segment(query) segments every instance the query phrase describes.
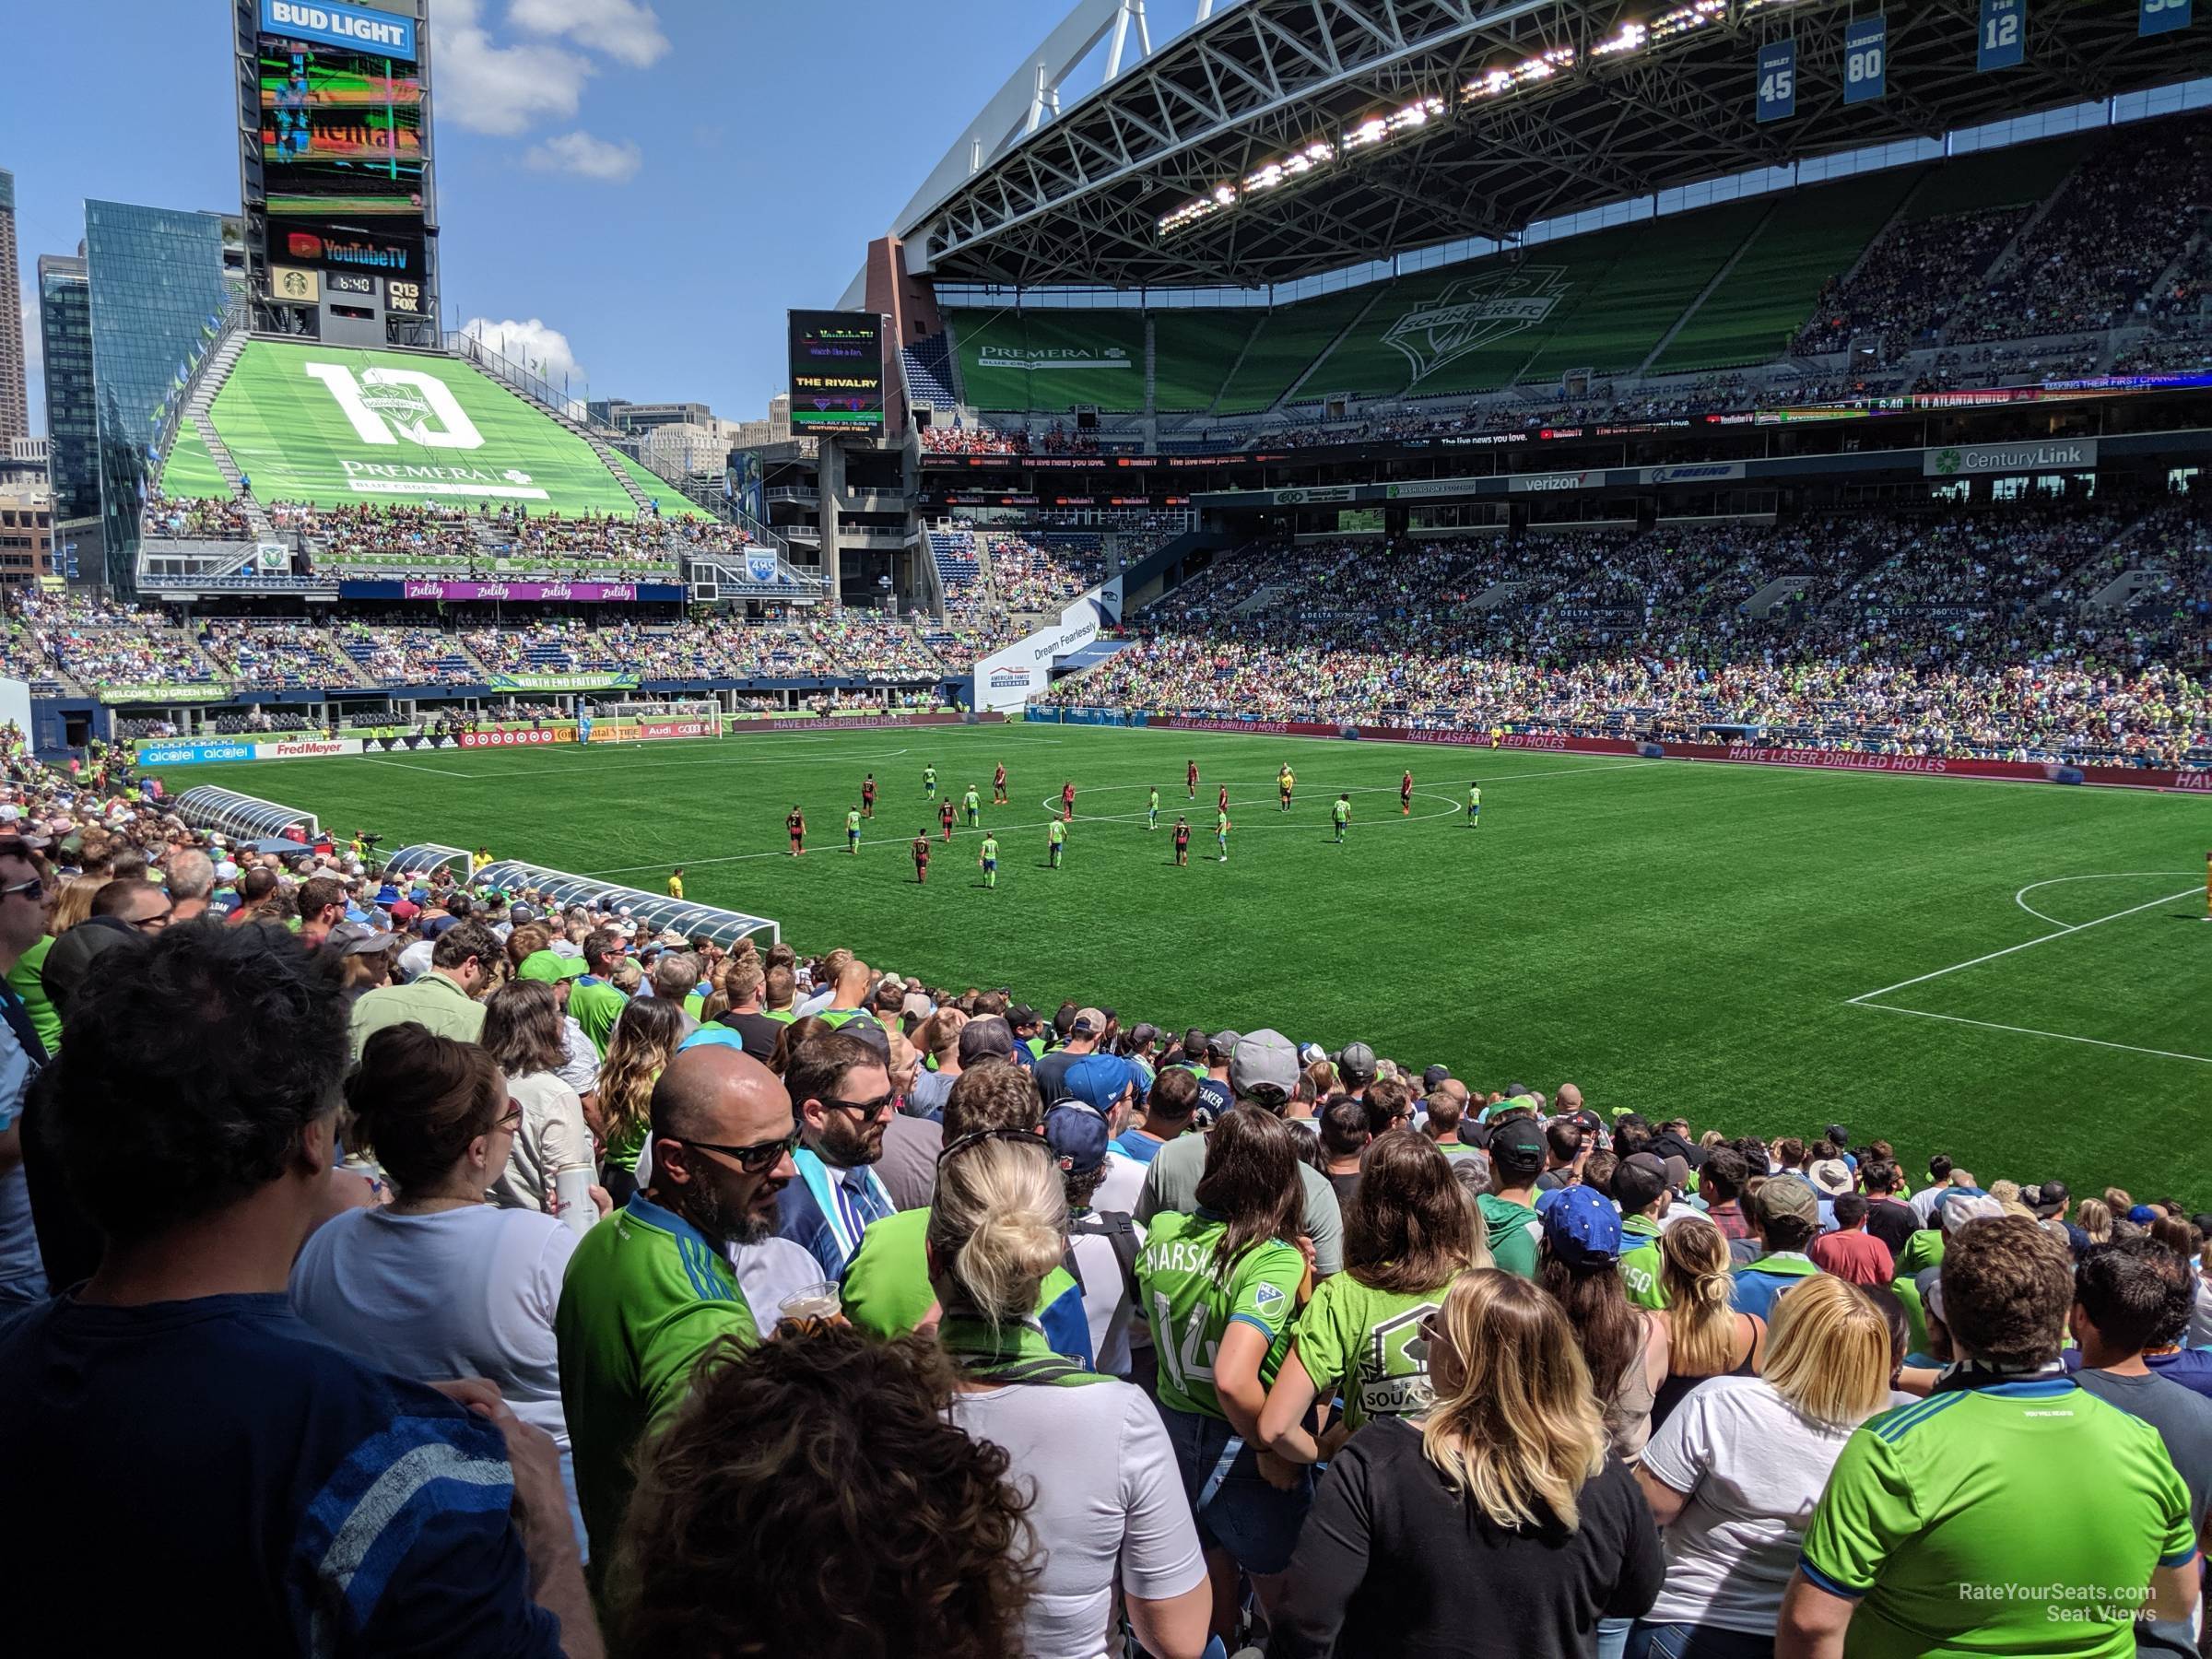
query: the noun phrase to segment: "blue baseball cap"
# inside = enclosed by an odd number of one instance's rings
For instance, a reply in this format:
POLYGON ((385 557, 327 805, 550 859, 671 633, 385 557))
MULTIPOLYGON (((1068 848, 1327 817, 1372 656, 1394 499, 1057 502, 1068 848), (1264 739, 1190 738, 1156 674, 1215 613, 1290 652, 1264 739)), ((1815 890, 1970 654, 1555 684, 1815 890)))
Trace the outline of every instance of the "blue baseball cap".
POLYGON ((1043 1135, 1063 1172, 1085 1175, 1098 1169, 1105 1159, 1109 1143, 1109 1127, 1100 1110, 1082 1102, 1065 1101, 1046 1112, 1043 1135))
POLYGON ((1561 1190, 1554 1201, 1543 1208, 1540 1218, 1544 1237, 1552 1254, 1571 1266, 1612 1265, 1619 1260, 1623 1234, 1619 1215, 1612 1202, 1591 1187, 1574 1186, 1561 1190))
POLYGON ((1077 1058, 1065 1072, 1062 1085, 1066 1099, 1080 1102, 1100 1113, 1110 1112, 1137 1077, 1126 1060, 1110 1054, 1095 1053, 1077 1058))

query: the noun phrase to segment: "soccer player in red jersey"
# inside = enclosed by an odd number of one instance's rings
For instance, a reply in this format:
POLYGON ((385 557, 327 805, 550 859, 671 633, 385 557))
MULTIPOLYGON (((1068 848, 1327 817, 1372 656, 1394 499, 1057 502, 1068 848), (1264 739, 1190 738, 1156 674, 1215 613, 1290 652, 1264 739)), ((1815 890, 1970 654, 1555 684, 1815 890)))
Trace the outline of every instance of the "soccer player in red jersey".
POLYGON ((954 805, 948 797, 941 806, 939 815, 944 838, 948 843, 952 837, 956 816, 954 805))
POLYGON ((1403 773, 1400 786, 1402 816, 1409 816, 1414 785, 1413 773, 1408 770, 1403 773))
POLYGON ((1002 761, 995 765, 993 786, 994 790, 993 805, 1008 804, 1006 792, 1007 781, 1006 771, 1002 761))
POLYGON ((1061 798, 1064 822, 1071 821, 1076 796, 1076 787, 1071 781, 1064 783, 1061 798))
POLYGON ((919 884, 925 884, 928 865, 931 853, 931 846, 925 829, 917 834, 911 845, 919 884))

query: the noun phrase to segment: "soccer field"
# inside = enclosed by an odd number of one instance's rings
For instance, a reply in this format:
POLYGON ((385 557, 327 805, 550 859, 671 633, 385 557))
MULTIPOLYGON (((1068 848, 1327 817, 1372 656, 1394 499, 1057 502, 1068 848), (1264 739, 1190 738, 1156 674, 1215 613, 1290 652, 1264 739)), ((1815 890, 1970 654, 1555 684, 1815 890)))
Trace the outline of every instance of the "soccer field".
POLYGON ((1601 1110, 1625 1106, 1738 1132, 1804 1134, 1840 1121, 1858 1138, 1888 1135, 1914 1169, 1943 1149, 1986 1179, 2065 1177, 2212 1200, 2212 1157, 2192 1128, 2212 1102, 2212 926, 2201 921, 2212 817, 2200 798, 1916 776, 1100 728, 1007 725, 743 736, 690 744, 466 752, 178 770, 170 789, 218 782, 317 812, 332 831, 380 830, 387 849, 434 840, 657 889, 679 863, 691 898, 775 917, 803 952, 849 945, 873 964, 952 985, 1003 984, 1043 1008, 1073 994, 1168 1027, 1277 1024, 1297 1041, 1360 1041, 1418 1065, 1439 1060, 1480 1087, 1576 1081, 1601 1110), (998 889, 982 888, 974 832, 959 829, 917 888, 907 842, 936 818, 921 788, 926 763, 955 799, 1004 759, 1013 805, 983 812, 1003 844, 998 889), (1079 790, 1063 870, 1046 868, 1045 826, 1065 779, 1079 790), (858 859, 843 852, 843 817, 872 770, 879 802, 858 859), (1231 790, 1230 860, 1214 861, 1213 804, 1221 782, 1231 790), (783 814, 798 803, 811 826, 806 857, 784 856, 783 814), (1191 866, 1172 867, 1169 826, 1184 810, 1194 825, 1191 866), (1328 805, 1343 790, 1355 804, 1347 844, 1335 845, 1328 805), (1274 773, 1287 759, 1298 773, 1295 809, 1277 810, 1274 773), (1410 817, 1400 815, 1397 779, 1410 766, 1417 782, 1410 817), (1484 787, 1480 829, 1463 811, 1469 779, 1484 787), (1161 829, 1145 829, 1146 790, 1161 789, 1161 829), (1189 759, 1202 769, 1198 800, 1183 794, 1189 759))

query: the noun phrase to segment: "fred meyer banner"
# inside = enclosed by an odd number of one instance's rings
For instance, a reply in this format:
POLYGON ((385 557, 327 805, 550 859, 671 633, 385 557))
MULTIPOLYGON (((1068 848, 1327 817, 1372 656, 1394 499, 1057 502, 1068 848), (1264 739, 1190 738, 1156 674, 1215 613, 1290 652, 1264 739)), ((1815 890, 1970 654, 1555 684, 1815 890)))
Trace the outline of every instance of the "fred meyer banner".
POLYGON ((565 692, 590 692, 620 689, 634 689, 640 685, 639 677, 632 673, 495 674, 489 682, 493 689, 565 692))
POLYGON ((359 738, 324 739, 304 737, 295 740, 246 742, 234 740, 139 743, 135 752, 136 764, 146 770, 247 760, 275 760, 361 755, 365 747, 359 738))
POLYGON ((324 1, 312 5, 297 0, 260 0, 261 32, 287 39, 323 42, 362 53, 415 62, 418 56, 416 28, 413 18, 324 1))
POLYGON ((134 686, 103 685, 99 689, 99 699, 103 704, 117 704, 207 702, 229 700, 232 694, 231 687, 217 683, 189 684, 171 683, 134 686))

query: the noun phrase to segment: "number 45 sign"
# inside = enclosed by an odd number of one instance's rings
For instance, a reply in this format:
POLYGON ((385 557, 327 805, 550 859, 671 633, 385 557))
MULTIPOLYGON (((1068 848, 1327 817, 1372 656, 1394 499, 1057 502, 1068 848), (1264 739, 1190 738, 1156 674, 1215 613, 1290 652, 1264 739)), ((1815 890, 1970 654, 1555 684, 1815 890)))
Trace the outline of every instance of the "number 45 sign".
POLYGON ((1763 44, 1758 53, 1756 88, 1756 119, 1760 124, 1790 118, 1794 112, 1796 51, 1794 38, 1763 44))

